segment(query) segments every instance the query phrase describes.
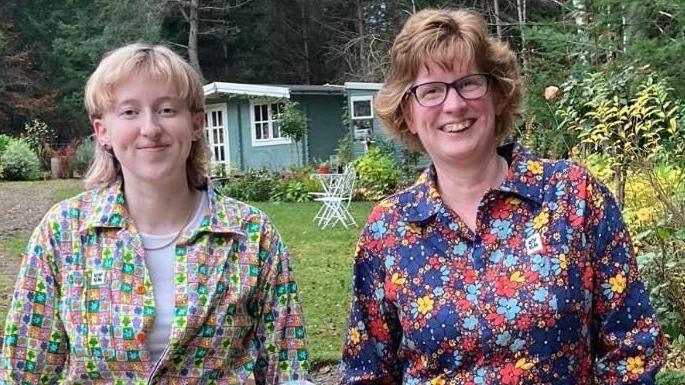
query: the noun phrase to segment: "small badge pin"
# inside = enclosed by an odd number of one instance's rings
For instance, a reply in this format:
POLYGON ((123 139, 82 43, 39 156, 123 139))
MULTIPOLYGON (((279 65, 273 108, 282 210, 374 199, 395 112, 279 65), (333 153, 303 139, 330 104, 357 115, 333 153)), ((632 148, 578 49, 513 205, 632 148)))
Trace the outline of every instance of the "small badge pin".
POLYGON ((99 286, 104 284, 105 282, 106 275, 104 270, 100 269, 97 269, 92 271, 90 282, 91 287, 92 286, 99 286))
POLYGON ((538 253, 538 252, 542 251, 543 247, 542 240, 540 234, 536 232, 530 236, 525 240, 525 244, 526 250, 529 255, 532 254, 538 253))

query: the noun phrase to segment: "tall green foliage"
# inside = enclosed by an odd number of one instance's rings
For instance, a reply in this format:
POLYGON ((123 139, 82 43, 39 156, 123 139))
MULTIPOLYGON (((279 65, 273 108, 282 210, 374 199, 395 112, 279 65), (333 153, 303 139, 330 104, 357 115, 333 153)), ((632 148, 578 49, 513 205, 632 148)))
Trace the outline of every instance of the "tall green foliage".
POLYGON ((685 132, 683 126, 677 123, 683 118, 683 108, 671 99, 667 83, 663 80, 658 80, 656 75, 647 68, 627 67, 590 74, 582 79, 572 79, 563 86, 564 93, 556 113, 561 119, 559 129, 563 131, 577 131, 584 150, 605 153, 608 157, 613 174, 618 202, 622 204, 625 179, 628 170, 652 165, 668 154, 664 150, 669 147, 681 148, 685 132))

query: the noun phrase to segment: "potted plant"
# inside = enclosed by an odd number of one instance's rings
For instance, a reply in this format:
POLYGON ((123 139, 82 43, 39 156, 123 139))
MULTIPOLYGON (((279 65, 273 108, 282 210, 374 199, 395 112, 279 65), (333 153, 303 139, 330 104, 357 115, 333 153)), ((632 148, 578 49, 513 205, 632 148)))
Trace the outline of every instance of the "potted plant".
POLYGON ((324 161, 320 163, 319 168, 319 173, 322 174, 329 174, 330 172, 330 167, 327 161, 324 161))
POLYGON ((74 138, 65 146, 60 147, 56 149, 50 149, 50 165, 51 177, 54 179, 60 178, 62 179, 71 178, 72 174, 71 165, 71 160, 76 152, 79 143, 78 139, 74 138))

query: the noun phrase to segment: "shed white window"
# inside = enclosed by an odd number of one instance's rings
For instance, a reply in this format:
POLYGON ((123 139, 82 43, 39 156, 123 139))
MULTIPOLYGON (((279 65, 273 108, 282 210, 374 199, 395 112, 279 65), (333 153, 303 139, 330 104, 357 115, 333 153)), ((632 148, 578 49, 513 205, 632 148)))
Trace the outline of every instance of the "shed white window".
POLYGON ((291 143, 291 139, 283 136, 279 126, 278 119, 281 111, 283 107, 282 103, 251 101, 251 112, 252 142, 253 146, 257 146, 283 144, 291 143))
POLYGON ((354 136, 355 140, 362 140, 367 138, 373 131, 373 110, 372 108, 373 96, 352 96, 350 99, 351 103, 350 114, 351 119, 354 130, 354 136))

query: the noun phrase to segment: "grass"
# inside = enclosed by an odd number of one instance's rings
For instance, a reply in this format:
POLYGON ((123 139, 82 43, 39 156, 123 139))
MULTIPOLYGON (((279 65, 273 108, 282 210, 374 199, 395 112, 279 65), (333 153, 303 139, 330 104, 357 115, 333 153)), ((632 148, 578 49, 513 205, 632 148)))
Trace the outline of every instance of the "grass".
MULTIPOLYGON (((320 230, 312 220, 319 206, 314 202, 303 203, 281 204, 257 202, 253 204, 268 214, 280 232, 292 256, 294 273, 301 291, 300 295, 305 314, 312 362, 336 361, 340 359, 342 344, 349 308, 351 289, 352 259, 360 228, 345 229, 340 226, 330 229, 320 230)), ((351 211, 359 224, 363 224, 372 206, 371 202, 352 202, 351 211)))
MULTIPOLYGON (((294 273, 300 288, 300 296, 305 313, 312 362, 317 363, 335 361, 339 360, 349 308, 351 289, 351 272, 353 254, 360 228, 345 229, 341 226, 320 230, 312 220, 319 207, 318 203, 313 202, 299 203, 276 203, 254 202, 252 204, 267 213, 277 227, 292 256, 294 273)), ((1 188, 15 188, 18 194, 28 189, 47 188, 51 189, 51 195, 55 202, 77 194, 82 190, 82 185, 75 181, 51 181, 41 182, 2 183, 1 188)), ((31 232, 22 232, 0 240, 0 252, 7 256, 19 256, 24 249, 31 232)), ((14 282, 14 277, 0 276, 0 318, 3 322, 14 282)), ((358 224, 363 225, 372 206, 371 202, 352 202, 351 211, 358 224)))

